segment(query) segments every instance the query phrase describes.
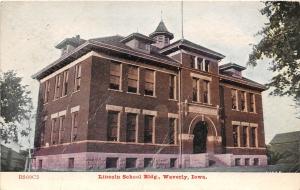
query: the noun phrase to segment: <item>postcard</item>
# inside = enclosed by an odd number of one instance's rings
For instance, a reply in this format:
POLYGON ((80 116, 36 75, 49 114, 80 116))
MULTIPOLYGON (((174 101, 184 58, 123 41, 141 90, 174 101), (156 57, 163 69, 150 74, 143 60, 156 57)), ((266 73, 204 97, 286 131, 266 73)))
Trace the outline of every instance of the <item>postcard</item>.
POLYGON ((13 2, 3 1, 0 8, 1 65, 0 70, 1 100, 0 120, 1 134, 1 189, 128 189, 267 189, 300 189, 299 174, 300 114, 299 47, 300 2, 182 1, 117 1, 13 2))

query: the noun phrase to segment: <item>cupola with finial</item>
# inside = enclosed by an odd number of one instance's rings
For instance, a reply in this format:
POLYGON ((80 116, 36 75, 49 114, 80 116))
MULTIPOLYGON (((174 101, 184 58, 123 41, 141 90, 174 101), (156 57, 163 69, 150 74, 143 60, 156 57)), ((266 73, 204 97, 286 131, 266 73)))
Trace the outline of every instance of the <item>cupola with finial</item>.
POLYGON ((156 41, 155 42, 153 45, 159 48, 162 48, 170 44, 170 39, 171 41, 174 37, 173 33, 169 32, 164 23, 163 20, 161 20, 155 31, 148 36, 152 38, 156 41))

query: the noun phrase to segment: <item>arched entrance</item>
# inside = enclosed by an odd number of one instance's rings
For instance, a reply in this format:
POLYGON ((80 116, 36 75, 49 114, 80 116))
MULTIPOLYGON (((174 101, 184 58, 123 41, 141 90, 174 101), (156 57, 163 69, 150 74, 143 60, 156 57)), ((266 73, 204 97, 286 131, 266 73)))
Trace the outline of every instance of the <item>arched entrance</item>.
POLYGON ((206 152, 207 140, 207 136, 208 132, 207 123, 206 121, 200 121, 196 123, 193 132, 194 137, 193 140, 193 153, 196 154, 200 153, 204 153, 206 152))

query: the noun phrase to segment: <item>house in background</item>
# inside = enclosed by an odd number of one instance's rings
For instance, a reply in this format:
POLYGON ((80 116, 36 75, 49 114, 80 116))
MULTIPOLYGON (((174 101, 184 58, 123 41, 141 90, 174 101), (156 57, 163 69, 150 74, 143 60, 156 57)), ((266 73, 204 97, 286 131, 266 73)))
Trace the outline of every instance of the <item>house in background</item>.
POLYGON ((186 39, 182 39, 172 42, 174 35, 168 31, 162 20, 155 31, 148 36, 138 33, 133 33, 125 37, 117 35, 113 36, 84 40, 78 36, 64 40, 56 46, 62 53, 60 58, 38 72, 33 76, 40 84, 33 167, 37 169, 56 170, 120 168, 141 168, 145 167, 170 168, 208 167, 212 165, 236 166, 245 165, 258 165, 263 166, 267 164, 264 131, 262 101, 261 93, 267 88, 262 85, 244 77, 241 72, 246 68, 234 63, 219 65, 224 55, 192 42, 186 39))

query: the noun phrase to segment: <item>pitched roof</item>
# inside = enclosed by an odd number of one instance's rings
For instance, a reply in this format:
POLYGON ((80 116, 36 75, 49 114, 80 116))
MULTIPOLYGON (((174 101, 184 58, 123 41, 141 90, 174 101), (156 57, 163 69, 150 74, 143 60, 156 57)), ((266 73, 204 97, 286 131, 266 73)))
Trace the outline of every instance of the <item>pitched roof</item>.
POLYGON ((293 131, 295 132, 290 132, 286 133, 276 134, 271 141, 270 144, 278 144, 285 143, 296 142, 300 142, 300 131, 293 131))
POLYGON ((118 35, 114 35, 116 36, 111 36, 91 39, 86 41, 82 44, 70 52, 65 54, 57 60, 42 69, 33 75, 32 78, 36 79, 40 79, 55 71, 73 61, 77 59, 90 51, 99 49, 103 49, 113 51, 124 54, 141 58, 151 60, 155 62, 161 63, 172 66, 179 66, 179 63, 165 55, 159 53, 157 48, 151 48, 150 54, 145 53, 133 49, 121 42, 125 37, 118 35))
POLYGON ((183 46, 184 47, 192 50, 197 52, 201 52, 215 57, 215 58, 219 59, 219 60, 224 58, 225 56, 220 53, 217 52, 210 49, 204 47, 198 44, 197 44, 185 39, 180 39, 165 47, 160 50, 160 53, 162 53, 166 54, 171 53, 177 50, 179 46, 183 46))
POLYGON ((151 44, 156 42, 155 41, 155 40, 147 36, 140 33, 133 33, 129 35, 121 40, 120 42, 125 42, 123 43, 130 41, 132 39, 136 38, 140 40, 144 41, 151 44))
MULTIPOLYGON (((128 46, 121 42, 125 39, 125 37, 118 35, 114 35, 116 36, 111 36, 99 38, 90 39, 92 40, 90 41, 94 41, 103 43, 117 47, 122 48, 126 50, 129 50, 137 53, 141 53, 141 52, 134 49, 128 46)), ((157 58, 162 59, 169 62, 173 62, 175 65, 176 63, 174 60, 167 56, 159 53, 157 48, 155 48, 151 47, 150 56, 153 56, 157 58)), ((143 53, 142 54, 149 56, 149 54, 143 53)))
POLYGON ((245 67, 244 67, 235 63, 229 62, 231 63, 224 64, 219 66, 219 70, 222 70, 220 71, 228 69, 233 68, 239 71, 245 70, 247 68, 245 67))
POLYGON ((161 20, 155 31, 148 36, 153 37, 157 35, 162 34, 168 35, 171 40, 172 38, 173 40, 174 36, 171 32, 169 32, 163 21, 161 20))
POLYGON ((220 80, 223 81, 227 81, 235 83, 241 85, 249 86, 250 87, 261 90, 262 91, 266 90, 268 88, 265 85, 258 83, 245 77, 241 77, 241 78, 234 77, 230 75, 222 74, 220 72, 219 76, 220 74, 220 80))

